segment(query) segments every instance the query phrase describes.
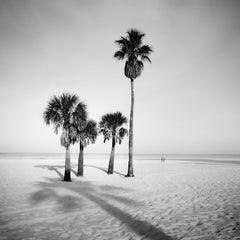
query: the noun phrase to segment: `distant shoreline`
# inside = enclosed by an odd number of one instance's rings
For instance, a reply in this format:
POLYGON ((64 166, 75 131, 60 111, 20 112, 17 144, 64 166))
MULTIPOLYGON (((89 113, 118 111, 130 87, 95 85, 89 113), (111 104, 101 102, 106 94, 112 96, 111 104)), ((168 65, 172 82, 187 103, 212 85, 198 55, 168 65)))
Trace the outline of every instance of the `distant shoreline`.
MULTIPOLYGON (((240 164, 240 155, 236 154, 134 154, 134 160, 144 161, 161 161, 161 157, 165 157, 166 161, 180 161, 188 163, 194 162, 195 163, 211 163, 215 164, 218 163, 222 164, 223 163, 240 164)), ((20 159, 18 160, 25 159, 64 159, 64 153, 0 153, 0 159, 20 159)), ((103 160, 109 158, 109 153, 86 153, 86 159, 96 159, 103 160)), ((128 154, 116 153, 116 159, 128 159, 128 154)), ((72 160, 77 159, 79 153, 71 153, 72 160)))

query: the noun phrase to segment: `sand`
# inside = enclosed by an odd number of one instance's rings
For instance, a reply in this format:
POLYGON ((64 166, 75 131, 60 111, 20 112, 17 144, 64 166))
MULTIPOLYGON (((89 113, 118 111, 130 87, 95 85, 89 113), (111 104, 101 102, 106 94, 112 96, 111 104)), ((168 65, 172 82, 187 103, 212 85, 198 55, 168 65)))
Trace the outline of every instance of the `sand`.
POLYGON ((72 183, 61 182, 64 169, 64 159, 0 159, 0 240, 5 239, 65 239, 72 240, 79 239, 83 240, 94 239, 114 240, 123 239, 148 239, 157 240, 180 239, 185 240, 204 239, 208 240, 213 239, 233 240, 240 239, 240 164, 235 164, 182 161, 167 161, 163 163, 155 160, 139 160, 134 162, 135 178, 125 178, 124 175, 127 171, 127 159, 116 159, 115 166, 115 172, 112 176, 106 174, 108 160, 85 159, 85 177, 76 177, 76 160, 72 159, 72 183))

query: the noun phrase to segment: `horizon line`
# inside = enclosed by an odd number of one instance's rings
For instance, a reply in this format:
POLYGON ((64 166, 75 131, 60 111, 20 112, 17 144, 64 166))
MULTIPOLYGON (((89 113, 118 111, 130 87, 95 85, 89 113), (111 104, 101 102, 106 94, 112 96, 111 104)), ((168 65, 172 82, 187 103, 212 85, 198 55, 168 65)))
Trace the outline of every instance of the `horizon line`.
MULTIPOLYGON (((137 152, 132 155, 240 155, 240 153, 142 153, 137 152)), ((0 151, 0 154, 65 154, 65 152, 24 152, 26 151, 21 152, 17 151, 17 152, 12 151, 10 152, 4 152, 0 151)), ((100 152, 96 153, 90 152, 85 152, 85 154, 101 154, 105 155, 105 154, 109 155, 111 153, 107 152, 100 152)), ((119 153, 121 152, 115 154, 119 154, 128 155, 128 153, 119 153)), ((71 154, 77 154, 80 152, 71 152, 71 154)))

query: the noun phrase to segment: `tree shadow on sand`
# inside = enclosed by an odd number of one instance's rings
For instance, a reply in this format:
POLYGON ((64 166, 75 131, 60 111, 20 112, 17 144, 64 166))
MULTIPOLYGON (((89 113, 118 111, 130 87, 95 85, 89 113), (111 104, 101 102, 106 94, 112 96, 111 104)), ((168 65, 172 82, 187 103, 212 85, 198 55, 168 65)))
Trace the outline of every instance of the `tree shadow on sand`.
POLYGON ((63 196, 58 194, 52 187, 45 187, 32 194, 30 198, 30 202, 34 205, 42 203, 42 202, 53 201, 56 203, 56 210, 59 211, 68 213, 72 211, 75 211, 75 209, 80 209, 83 205, 82 199, 78 197, 71 195, 67 195, 63 196))
MULTIPOLYGON (((108 173, 107 169, 105 168, 92 165, 83 165, 86 167, 90 167, 98 169, 106 173, 108 173)), ((125 174, 121 173, 117 171, 114 171, 114 173, 118 174, 120 176, 125 177, 125 174)))
MULTIPOLYGON (((51 178, 47 178, 47 182, 42 182, 38 183, 38 187, 40 187, 40 190, 32 194, 30 199, 32 204, 37 204, 46 201, 50 199, 55 199, 63 207, 66 212, 69 208, 72 210, 79 210, 79 204, 77 204, 78 198, 81 203, 84 199, 91 202, 95 204, 107 213, 117 219, 121 222, 131 231, 140 236, 145 237, 152 240, 173 240, 173 238, 167 235, 160 229, 150 223, 150 222, 138 219, 122 209, 115 206, 114 203, 121 204, 134 208, 138 206, 140 207, 144 207, 142 202, 127 198, 122 196, 120 188, 109 185, 98 186, 88 182, 73 182, 70 184, 66 184, 65 182, 57 181, 51 178), (64 196, 57 194, 57 189, 64 189, 70 193, 64 196)), ((126 192, 125 188, 121 190, 126 192)))
MULTIPOLYGON (((36 165, 35 167, 39 168, 48 169, 50 171, 55 171, 62 180, 64 179, 64 177, 62 173, 58 170, 58 168, 62 169, 66 168, 64 166, 60 165, 53 165, 55 166, 47 165, 36 165)), ((71 167, 71 172, 73 172, 77 177, 77 172, 73 169, 71 167)))
MULTIPOLYGON (((62 173, 58 170, 59 168, 62 169, 66 168, 62 165, 35 165, 35 167, 46 169, 48 169, 50 171, 55 171, 62 180, 64 179, 64 177, 62 173)), ((107 169, 105 168, 92 165, 84 165, 84 167, 90 167, 98 169, 106 173, 107 175, 107 169)), ((72 168, 78 166, 76 165, 72 165, 71 170, 71 172, 75 174, 77 177, 77 171, 72 168)), ((122 177, 126 177, 125 176, 124 174, 117 171, 115 171, 113 172, 122 177)))

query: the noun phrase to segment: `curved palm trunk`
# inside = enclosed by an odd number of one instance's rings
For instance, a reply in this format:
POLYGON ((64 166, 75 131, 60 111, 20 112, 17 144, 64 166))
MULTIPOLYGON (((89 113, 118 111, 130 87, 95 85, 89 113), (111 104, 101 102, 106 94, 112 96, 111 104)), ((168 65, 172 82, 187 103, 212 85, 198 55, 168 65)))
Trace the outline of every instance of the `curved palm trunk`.
POLYGON ((115 136, 113 136, 112 139, 112 146, 110 158, 108 168, 108 172, 106 173, 110 174, 113 174, 114 164, 115 150, 115 141, 116 143, 115 139, 115 136))
POLYGON ((67 148, 66 146, 65 161, 65 168, 64 181, 71 181, 71 169, 70 154, 70 150, 69 145, 67 148))
POLYGON ((84 164, 83 166, 84 158, 84 147, 81 141, 80 142, 80 150, 78 160, 78 168, 77 175, 79 176, 83 176, 84 172, 84 164))
POLYGON ((131 101, 130 118, 129 135, 129 155, 128 168, 128 172, 126 176, 127 177, 134 177, 133 170, 133 122, 134 104, 134 81, 135 80, 131 79, 131 101))

